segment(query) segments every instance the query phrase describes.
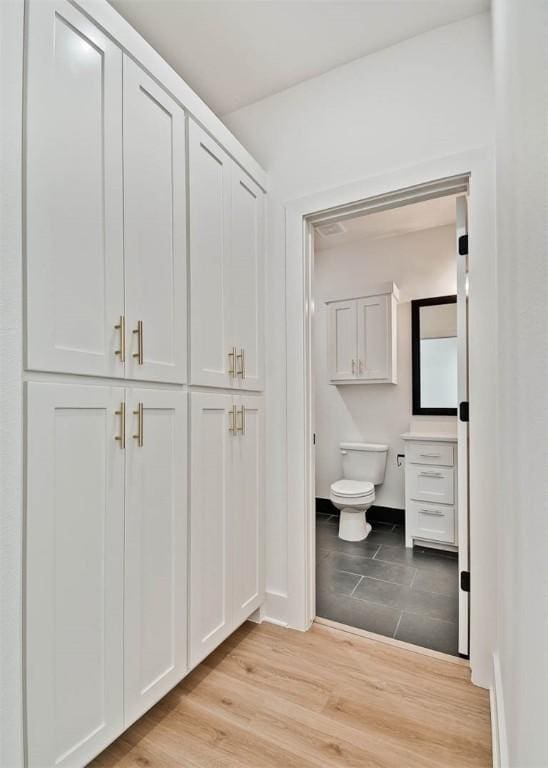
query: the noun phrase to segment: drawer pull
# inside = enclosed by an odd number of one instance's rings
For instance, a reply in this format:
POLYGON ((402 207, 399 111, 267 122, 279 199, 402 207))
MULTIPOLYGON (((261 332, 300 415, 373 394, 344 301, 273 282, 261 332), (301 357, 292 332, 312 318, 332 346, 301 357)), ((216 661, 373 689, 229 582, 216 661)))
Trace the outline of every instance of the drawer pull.
POLYGON ((441 457, 441 454, 439 453, 421 453, 420 456, 422 458, 437 458, 441 457))
POLYGON ((441 472, 427 471, 421 471, 420 474, 421 476, 432 477, 441 477, 443 476, 441 472))
POLYGON ((420 512, 428 515, 437 516, 443 516, 445 513, 439 510, 433 510, 422 508, 421 507, 420 512))

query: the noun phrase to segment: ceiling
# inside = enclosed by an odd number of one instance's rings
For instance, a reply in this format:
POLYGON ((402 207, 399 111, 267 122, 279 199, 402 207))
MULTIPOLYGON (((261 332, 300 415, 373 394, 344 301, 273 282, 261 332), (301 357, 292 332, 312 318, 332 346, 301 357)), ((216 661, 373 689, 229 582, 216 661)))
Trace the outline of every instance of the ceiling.
POLYGON ((455 196, 447 196, 404 206, 393 209, 361 216, 341 222, 345 232, 326 236, 316 233, 314 241, 316 251, 324 251, 342 245, 367 239, 376 239, 402 235, 407 233, 451 224, 455 223, 455 196))
POLYGON ((224 115, 336 67, 416 35, 489 9, 489 0, 153 0, 108 0, 113 7, 132 24, 219 116, 224 115))

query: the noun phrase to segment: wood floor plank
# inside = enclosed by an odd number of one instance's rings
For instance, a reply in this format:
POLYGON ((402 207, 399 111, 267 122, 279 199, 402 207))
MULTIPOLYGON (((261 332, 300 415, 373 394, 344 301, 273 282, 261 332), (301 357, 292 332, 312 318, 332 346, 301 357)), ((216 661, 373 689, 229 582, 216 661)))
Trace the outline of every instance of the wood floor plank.
POLYGON ((482 768, 491 767, 490 722, 488 692, 471 685, 466 667, 397 648, 324 626, 314 625, 309 632, 302 633, 267 624, 257 625, 246 623, 182 682, 91 764, 95 768, 323 768, 482 768))

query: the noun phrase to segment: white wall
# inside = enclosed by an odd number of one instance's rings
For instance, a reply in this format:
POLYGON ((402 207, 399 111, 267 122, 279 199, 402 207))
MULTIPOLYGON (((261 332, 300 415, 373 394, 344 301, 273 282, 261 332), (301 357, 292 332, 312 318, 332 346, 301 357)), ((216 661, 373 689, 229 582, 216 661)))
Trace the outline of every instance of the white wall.
MULTIPOLYGON (((315 78, 227 116, 224 120, 270 173, 268 290, 267 295, 267 391, 266 395, 267 469, 267 615, 282 622, 289 616, 288 567, 289 516, 294 512, 287 507, 286 384, 284 203, 298 197, 473 148, 493 144, 493 96, 489 15, 483 14, 416 37, 315 78)), ((493 367, 495 351, 493 343, 483 359, 487 372, 493 367)))
POLYGON ((495 66, 497 105, 497 211, 499 312, 501 340, 499 359, 499 414, 500 430, 498 518, 499 562, 499 631, 498 658, 500 673, 497 695, 502 741, 502 765, 514 768, 543 768, 548 765, 548 358, 548 239, 548 3, 544 0, 494 0, 495 66))
POLYGON ((456 293, 455 226, 450 225, 379 239, 366 239, 315 252, 314 272, 313 369, 314 375, 316 452, 316 497, 329 498, 330 484, 343 476, 338 445, 342 441, 360 441, 385 443, 389 445, 385 481, 376 490, 376 505, 404 509, 404 468, 397 466, 396 455, 405 451, 401 433, 408 431, 412 419, 416 430, 456 433, 456 417, 412 416, 411 333, 411 300, 456 293), (398 383, 337 386, 329 385, 327 365, 327 300, 357 296, 368 288, 388 281, 395 282, 400 291, 397 326, 398 348, 398 383))

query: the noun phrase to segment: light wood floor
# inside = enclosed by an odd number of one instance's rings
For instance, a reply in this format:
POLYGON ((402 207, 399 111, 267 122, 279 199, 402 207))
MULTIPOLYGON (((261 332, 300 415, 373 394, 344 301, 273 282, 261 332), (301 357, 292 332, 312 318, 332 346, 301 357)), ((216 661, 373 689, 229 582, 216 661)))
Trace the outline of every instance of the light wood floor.
POLYGON ((472 686, 467 667, 388 645, 316 624, 306 634, 267 624, 245 624, 181 683, 92 763, 93 768, 304 768, 323 766, 354 768, 458 768, 491 766, 489 699, 487 691, 472 686))

